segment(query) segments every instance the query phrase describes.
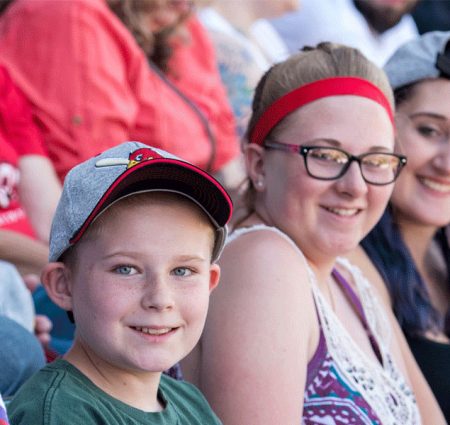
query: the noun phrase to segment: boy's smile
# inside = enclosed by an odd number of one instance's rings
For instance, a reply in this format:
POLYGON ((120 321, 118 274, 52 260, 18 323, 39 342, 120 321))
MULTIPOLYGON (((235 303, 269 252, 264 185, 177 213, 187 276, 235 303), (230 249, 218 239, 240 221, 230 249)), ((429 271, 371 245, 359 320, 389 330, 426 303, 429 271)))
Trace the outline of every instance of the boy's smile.
POLYGON ((211 255, 213 243, 213 230, 205 215, 190 202, 165 194, 147 194, 135 196, 119 203, 106 212, 93 225, 94 229, 85 235, 77 247, 76 266, 70 272, 71 305, 77 326, 75 347, 66 357, 80 369, 92 362, 99 371, 104 368, 110 371, 116 369, 119 374, 126 371, 136 374, 151 372, 160 372, 170 367, 191 351, 198 340, 202 331, 207 311, 210 291, 216 286, 219 275, 218 265, 211 265, 211 255))

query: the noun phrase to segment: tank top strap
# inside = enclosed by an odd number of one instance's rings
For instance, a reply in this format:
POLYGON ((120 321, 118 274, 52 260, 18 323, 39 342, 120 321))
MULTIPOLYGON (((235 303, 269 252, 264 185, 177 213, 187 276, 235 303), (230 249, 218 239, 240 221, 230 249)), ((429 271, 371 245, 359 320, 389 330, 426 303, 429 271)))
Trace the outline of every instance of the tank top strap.
POLYGON ((369 326, 368 321, 361 302, 358 296, 351 286, 340 272, 335 268, 332 270, 332 275, 335 281, 338 283, 347 299, 353 307, 354 310, 358 316, 365 331, 368 337, 373 350, 379 362, 382 364, 383 362, 381 351, 378 343, 369 326))

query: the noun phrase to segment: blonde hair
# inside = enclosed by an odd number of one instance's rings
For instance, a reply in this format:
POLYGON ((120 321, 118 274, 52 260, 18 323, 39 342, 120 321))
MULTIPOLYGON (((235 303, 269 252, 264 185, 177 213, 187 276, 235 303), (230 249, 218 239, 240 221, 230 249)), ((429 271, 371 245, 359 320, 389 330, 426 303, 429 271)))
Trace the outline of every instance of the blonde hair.
MULTIPOLYGON (((394 105, 393 93, 386 75, 383 70, 370 61, 357 49, 342 45, 325 42, 314 48, 306 47, 300 52, 293 55, 285 61, 275 65, 267 71, 258 84, 256 88, 252 106, 252 113, 247 130, 247 135, 251 132, 265 110, 275 101, 298 87, 323 79, 343 76, 352 77, 357 77, 367 80, 379 88, 387 98, 392 109, 394 105)), ((284 119, 273 131, 277 131, 286 123, 284 119)))
MULTIPOLYGON (((271 67, 263 76, 256 87, 252 105, 252 114, 243 141, 244 145, 248 143, 248 138, 266 109, 277 100, 292 91, 304 85, 323 79, 337 77, 357 77, 368 81, 376 86, 385 96, 392 110, 394 110, 394 99, 392 90, 387 77, 383 70, 369 60, 357 49, 342 45, 328 42, 323 42, 314 47, 306 47, 300 52, 291 56, 286 60, 271 67)), ((235 214, 241 218, 237 220, 237 224, 244 220, 254 209, 255 192, 251 181, 247 180, 246 187, 242 191, 242 201, 237 207, 247 209, 246 214, 239 213, 235 214)), ((284 129, 289 126, 289 114, 270 131, 266 138, 274 138, 284 129)))

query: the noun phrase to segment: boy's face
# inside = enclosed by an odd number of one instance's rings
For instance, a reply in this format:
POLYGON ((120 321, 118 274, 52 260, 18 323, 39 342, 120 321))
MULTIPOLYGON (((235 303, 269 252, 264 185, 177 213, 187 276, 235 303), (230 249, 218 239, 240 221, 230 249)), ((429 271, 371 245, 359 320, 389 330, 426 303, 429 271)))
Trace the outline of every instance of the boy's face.
POLYGON ((167 201, 161 202, 157 200, 151 202, 145 201, 140 204, 114 206, 99 218, 100 228, 80 241, 76 256, 76 264, 69 273, 70 300, 77 327, 75 344, 81 345, 90 359, 94 359, 97 367, 103 366, 136 372, 160 372, 170 367, 190 352, 200 338, 207 312, 210 291, 218 284, 219 268, 210 262, 213 242, 213 230, 205 216, 190 203, 167 201))

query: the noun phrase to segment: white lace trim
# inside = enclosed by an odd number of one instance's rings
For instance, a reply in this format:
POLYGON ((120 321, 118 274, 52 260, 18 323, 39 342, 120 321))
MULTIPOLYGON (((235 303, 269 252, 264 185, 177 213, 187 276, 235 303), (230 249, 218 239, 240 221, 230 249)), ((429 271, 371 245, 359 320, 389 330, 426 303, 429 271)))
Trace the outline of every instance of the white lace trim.
POLYGON ((232 233, 227 240, 227 244, 244 234, 260 230, 270 230, 276 232, 294 246, 306 264, 314 298, 329 352, 339 370, 339 375, 345 380, 348 386, 358 391, 375 412, 383 425, 421 425, 420 415, 412 392, 395 364, 388 350, 390 340, 392 336, 387 316, 378 314, 382 309, 369 283, 360 270, 346 259, 338 258, 337 263, 349 271, 357 288, 358 293, 369 327, 379 346, 384 366, 370 358, 359 348, 333 311, 331 307, 319 290, 315 275, 301 251, 288 236, 276 228, 261 224, 250 227, 239 229, 232 233))

